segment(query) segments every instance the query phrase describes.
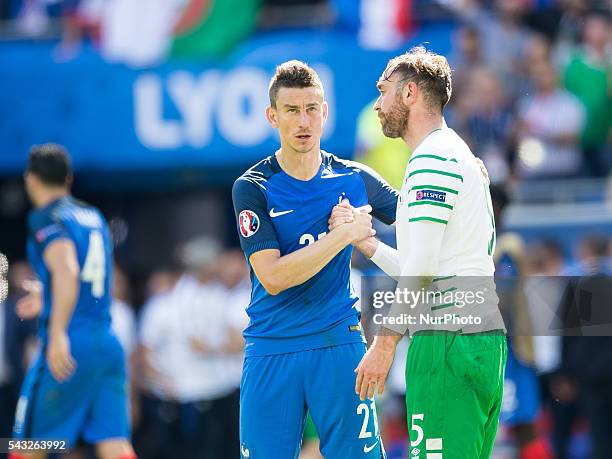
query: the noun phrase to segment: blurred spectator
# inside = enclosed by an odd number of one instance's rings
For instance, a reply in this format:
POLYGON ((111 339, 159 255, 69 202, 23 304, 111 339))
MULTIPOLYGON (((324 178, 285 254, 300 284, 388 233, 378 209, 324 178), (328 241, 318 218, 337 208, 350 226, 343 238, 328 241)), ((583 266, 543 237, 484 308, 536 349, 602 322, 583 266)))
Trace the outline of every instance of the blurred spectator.
POLYGON ((519 176, 528 179, 577 176, 581 171, 582 161, 579 144, 579 137, 585 122, 584 108, 576 97, 559 87, 556 73, 552 63, 548 62, 533 63, 530 72, 536 92, 522 99, 518 106, 518 152, 517 171, 519 176))
POLYGON ((610 168, 609 147, 606 152, 606 143, 610 135, 610 129, 612 125, 612 90, 611 86, 612 76, 612 31, 609 13, 601 13, 595 12, 588 15, 584 24, 582 47, 575 52, 566 69, 564 77, 566 87, 580 99, 586 109, 586 123, 581 131, 585 162, 590 175, 599 177, 606 176, 610 168))
POLYGON ((452 72, 452 76, 453 98, 451 98, 451 103, 456 102, 457 98, 469 87, 470 75, 473 69, 483 66, 482 47, 480 34, 478 28, 473 25, 468 24, 461 27, 453 36, 453 43, 454 51, 449 63, 451 64, 452 72))
POLYGON ((612 295, 611 271, 607 257, 607 249, 609 238, 602 235, 590 235, 583 239, 578 250, 579 262, 573 273, 583 277, 574 278, 565 293, 561 308, 561 316, 564 320, 565 334, 562 339, 562 352, 561 369, 552 384, 552 392, 554 396, 564 402, 578 401, 583 412, 590 422, 593 447, 592 459, 607 459, 612 457, 612 438, 609 433, 612 421, 612 352, 602 352, 603 349, 612 349, 612 337, 609 332, 612 321, 609 299, 612 295), (597 325, 586 327, 582 326, 582 321, 593 322, 592 317, 597 317, 597 325))
POLYGON ((522 0, 494 0, 493 5, 493 11, 488 11, 476 0, 466 0, 462 2, 450 2, 449 6, 454 7, 456 12, 463 20, 468 22, 478 29, 481 40, 484 63, 500 76, 503 86, 512 96, 520 90, 520 73, 525 56, 525 52, 529 37, 529 31, 521 24, 521 19, 526 9, 526 3, 522 0))
POLYGON ((541 34, 536 33, 531 36, 527 46, 524 71, 528 73, 529 67, 535 63, 547 62, 551 60, 551 44, 547 37, 541 34))
POLYGON ((22 321, 16 314, 16 302, 26 293, 23 287, 24 281, 33 280, 34 276, 28 263, 24 261, 17 261, 11 264, 9 272, 9 295, 5 302, 0 302, 0 438, 11 437, 13 418, 22 380, 30 360, 31 355, 36 343, 36 320, 22 321))
POLYGON ((576 46, 579 42, 585 15, 586 14, 592 0, 560 0, 561 8, 561 14, 556 33, 556 40, 554 52, 555 58, 555 62, 565 67, 569 58, 576 46))
POLYGON ((573 425, 577 417, 577 406, 574 401, 556 398, 551 392, 551 383, 555 379, 561 363, 561 337, 556 334, 561 325, 558 315, 558 305, 562 296, 565 283, 564 278, 560 277, 564 269, 564 261, 560 246, 554 240, 542 240, 529 249, 530 263, 530 276, 528 280, 527 289, 531 316, 536 328, 536 336, 534 336, 535 363, 539 373, 540 384, 543 400, 543 405, 549 409, 553 420, 552 431, 552 442, 556 459, 566 459, 571 438, 573 425))
POLYGON ((457 93, 458 100, 455 111, 455 124, 464 136, 475 155, 483 159, 486 165, 492 183, 503 182, 509 174, 508 163, 508 151, 512 133, 512 115, 503 89, 496 77, 491 71, 483 67, 472 69, 468 76, 467 87, 462 93, 457 93))
POLYGON ((505 231, 502 217, 505 205, 510 201, 503 189, 497 187, 492 195, 492 202, 498 236, 493 257, 495 265, 495 281, 499 298, 499 307, 504 319, 508 335, 508 352, 504 380, 504 394, 500 416, 500 423, 510 428, 517 445, 520 459, 553 459, 552 451, 546 440, 536 429, 536 420, 541 406, 540 389, 535 366, 534 324, 530 315, 527 291, 528 272, 527 253, 523 240, 518 234, 505 231))
POLYGON ((178 279, 179 275, 175 269, 169 268, 163 268, 152 272, 147 281, 145 287, 145 298, 149 299, 167 292, 173 288, 178 279))
MULTIPOLYGON (((141 327, 142 357, 147 386, 151 394, 143 406, 143 419, 148 420, 144 442, 147 449, 139 454, 149 457, 170 458, 177 457, 222 459, 238 455, 239 448, 237 435, 239 374, 235 364, 243 345, 239 329, 235 326, 232 302, 228 301, 228 289, 218 281, 216 267, 220 254, 220 247, 213 239, 201 238, 186 244, 181 251, 181 258, 187 269, 172 290, 151 299, 144 312, 141 327)), ((224 282, 237 282, 236 269, 231 266, 223 276, 224 282)), ((244 308, 242 299, 239 307, 244 308)))
POLYGON ((122 269, 115 265, 113 269, 113 301, 111 306, 112 328, 114 332, 117 336, 123 348, 127 360, 129 360, 136 347, 137 338, 136 337, 136 326, 135 315, 132 306, 129 305, 130 297, 128 279, 122 269))

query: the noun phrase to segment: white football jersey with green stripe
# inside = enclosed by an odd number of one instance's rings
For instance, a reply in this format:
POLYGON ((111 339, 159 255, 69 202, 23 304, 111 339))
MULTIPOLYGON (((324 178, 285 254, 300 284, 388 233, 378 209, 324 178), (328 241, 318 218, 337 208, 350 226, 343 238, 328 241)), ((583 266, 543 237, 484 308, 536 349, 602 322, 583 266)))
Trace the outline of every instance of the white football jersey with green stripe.
POLYGON ((397 243, 401 267, 406 264, 401 255, 411 253, 408 246, 410 227, 416 222, 423 221, 446 226, 441 248, 437 276, 492 276, 494 272, 494 265, 492 257, 495 245, 495 225, 488 185, 470 149, 454 130, 446 127, 433 132, 415 149, 407 166, 398 203, 396 225, 397 243))

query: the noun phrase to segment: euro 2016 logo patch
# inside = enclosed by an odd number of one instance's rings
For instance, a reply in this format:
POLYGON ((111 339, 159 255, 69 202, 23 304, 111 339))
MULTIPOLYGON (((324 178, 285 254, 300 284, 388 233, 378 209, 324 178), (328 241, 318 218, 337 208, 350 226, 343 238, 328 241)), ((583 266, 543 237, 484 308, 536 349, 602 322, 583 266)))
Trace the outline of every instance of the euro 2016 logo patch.
POLYGON ((418 201, 423 200, 427 200, 439 202, 445 202, 446 198, 446 192, 437 191, 433 190, 420 190, 416 192, 416 200, 418 201))
POLYGON ((258 230, 260 225, 260 220, 256 213, 250 210, 244 210, 240 212, 238 219, 239 228, 242 236, 246 238, 250 237, 255 234, 258 230))

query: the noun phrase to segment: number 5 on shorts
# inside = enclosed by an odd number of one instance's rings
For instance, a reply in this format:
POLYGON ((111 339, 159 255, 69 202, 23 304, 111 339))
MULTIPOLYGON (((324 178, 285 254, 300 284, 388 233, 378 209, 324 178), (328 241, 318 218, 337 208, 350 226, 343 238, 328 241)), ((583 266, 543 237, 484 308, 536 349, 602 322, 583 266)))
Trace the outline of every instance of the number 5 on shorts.
POLYGON ((421 426, 417 425, 415 421, 424 421, 424 413, 419 414, 413 414, 411 418, 411 430, 416 432, 416 437, 411 443, 411 447, 415 447, 419 445, 423 439, 424 435, 423 430, 421 426))

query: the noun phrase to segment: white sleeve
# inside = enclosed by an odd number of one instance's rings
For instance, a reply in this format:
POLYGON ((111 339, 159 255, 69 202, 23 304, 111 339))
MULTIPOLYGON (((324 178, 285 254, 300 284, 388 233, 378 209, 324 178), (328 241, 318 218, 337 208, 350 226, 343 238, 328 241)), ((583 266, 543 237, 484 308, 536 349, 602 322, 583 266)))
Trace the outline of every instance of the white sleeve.
MULTIPOLYGON (((401 268, 401 275, 396 289, 416 292, 424 287, 424 282, 428 282, 437 272, 439 263, 440 251, 444 234, 445 226, 425 220, 416 222, 412 225, 408 233, 411 250, 404 259, 401 268)), ((406 312, 410 305, 396 302, 391 307, 388 315, 398 317, 406 312)), ((384 327, 403 335, 407 332, 408 325, 400 324, 396 325, 386 325, 384 327)))
POLYGON ((370 260, 373 262, 389 276, 396 280, 398 280, 401 273, 399 259, 399 255, 397 250, 387 245, 379 240, 377 248, 370 260))

